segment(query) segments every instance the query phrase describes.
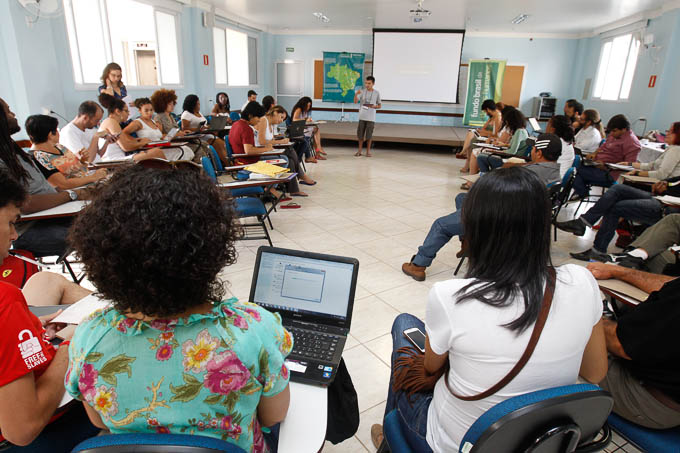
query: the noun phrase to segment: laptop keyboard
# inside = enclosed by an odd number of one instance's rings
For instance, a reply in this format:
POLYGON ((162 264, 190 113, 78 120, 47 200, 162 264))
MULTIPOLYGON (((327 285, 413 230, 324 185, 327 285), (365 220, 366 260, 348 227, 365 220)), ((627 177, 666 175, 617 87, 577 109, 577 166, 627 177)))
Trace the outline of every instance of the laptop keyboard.
POLYGON ((291 327, 286 327, 288 331, 292 333, 294 338, 294 346, 291 353, 303 357, 326 361, 331 361, 338 345, 339 337, 335 335, 310 331, 308 330, 291 327))

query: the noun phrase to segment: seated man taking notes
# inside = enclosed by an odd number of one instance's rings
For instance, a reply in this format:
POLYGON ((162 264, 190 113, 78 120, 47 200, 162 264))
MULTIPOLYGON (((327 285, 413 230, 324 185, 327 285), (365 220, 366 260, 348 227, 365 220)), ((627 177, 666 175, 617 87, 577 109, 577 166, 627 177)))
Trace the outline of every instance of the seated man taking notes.
POLYGON ((677 365, 680 361, 680 351, 677 347, 680 337, 680 332, 677 327, 680 320, 680 304, 678 299, 680 280, 670 277, 652 274, 609 264, 591 263, 588 268, 596 279, 603 280, 614 278, 628 283, 650 294, 648 299, 615 320, 603 319, 607 349, 610 355, 609 367, 606 377, 599 385, 611 393, 614 399, 613 412, 632 422, 649 428, 664 429, 680 426, 680 369, 677 365))
MULTIPOLYGON (((65 392, 64 381, 68 363, 68 347, 56 348, 48 341, 54 337, 58 326, 49 323, 58 313, 38 318, 29 311, 28 305, 56 305, 72 303, 91 293, 57 274, 43 272, 34 275, 25 285, 23 291, 9 283, 0 282, 0 322, 3 327, 0 331, 0 431, 0 450, 11 453, 21 451, 70 452, 75 445, 86 438, 96 435, 98 430, 90 424, 81 404, 72 404, 65 410, 55 414, 65 392), (27 451, 16 446, 29 446, 27 451)), ((11 243, 18 237, 14 226, 20 214, 20 207, 28 197, 24 188, 4 170, 0 170, 0 264, 8 256, 11 243)))

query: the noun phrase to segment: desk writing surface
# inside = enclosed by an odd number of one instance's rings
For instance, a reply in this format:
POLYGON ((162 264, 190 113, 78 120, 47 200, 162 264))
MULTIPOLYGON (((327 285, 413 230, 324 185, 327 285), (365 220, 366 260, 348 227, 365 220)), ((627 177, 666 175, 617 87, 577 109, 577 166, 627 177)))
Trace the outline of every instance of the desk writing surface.
POLYGON ((67 217, 76 215, 78 213, 85 207, 86 202, 82 200, 76 200, 48 209, 30 214, 22 215, 20 221, 35 220, 46 218, 67 217))
POLYGON ((619 280, 613 279, 606 280, 598 280, 597 282, 599 287, 610 290, 628 297, 638 301, 639 302, 645 301, 648 298, 649 294, 628 283, 619 280))
POLYGON ((624 174, 623 176, 624 180, 625 180, 637 183, 646 184, 654 184, 660 181, 659 179, 650 177, 631 175, 624 174))
POLYGON ((278 449, 279 453, 317 453, 322 446, 325 439, 327 420, 327 388, 293 382, 290 382, 290 405, 285 419, 281 422, 278 449))

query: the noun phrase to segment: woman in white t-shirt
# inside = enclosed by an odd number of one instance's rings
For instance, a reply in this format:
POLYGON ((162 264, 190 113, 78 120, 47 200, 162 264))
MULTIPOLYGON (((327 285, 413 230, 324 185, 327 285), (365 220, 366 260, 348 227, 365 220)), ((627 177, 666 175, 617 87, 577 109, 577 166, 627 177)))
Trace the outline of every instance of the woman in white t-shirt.
POLYGON ((566 172, 573 164, 575 156, 573 143, 574 139, 574 131, 571 119, 565 115, 555 115, 550 119, 546 128, 546 133, 556 134, 560 138, 562 145, 562 151, 557 161, 559 166, 560 177, 563 177, 566 172))
MULTIPOLYGON (((200 109, 201 105, 198 96, 190 94, 185 97, 183 104, 183 111, 181 115, 181 128, 183 131, 196 132, 200 132, 208 130, 207 119, 201 114, 200 109)), ((227 153, 225 141, 212 134, 204 134, 200 136, 201 141, 213 146, 217 152, 223 164, 227 166, 230 164, 227 153)))
MULTIPOLYGON (((404 330, 416 327, 426 334, 424 366, 433 375, 449 361, 448 384, 457 395, 473 396, 486 391, 507 375, 525 351, 540 309, 551 263, 550 254, 550 206, 545 186, 530 171, 520 166, 493 171, 473 185, 463 207, 463 222, 467 247, 468 267, 466 278, 437 282, 429 293, 425 323, 410 314, 398 315, 392 329, 393 344, 392 365, 399 356, 398 348, 411 345, 402 334, 404 330), (467 211, 465 207, 473 205, 476 209, 467 211)), ((464 401, 457 398, 448 390, 442 375, 431 393, 417 393, 409 399, 405 392, 394 392, 390 383, 385 414, 397 408, 398 418, 405 436, 414 451, 458 452, 461 441, 469 427, 489 408, 511 397, 548 388, 576 383, 578 375, 590 382, 599 383, 607 373, 607 355, 601 319, 602 307, 598 285, 587 269, 569 263, 556 269, 557 279, 550 311, 533 355, 516 377, 494 395, 477 401, 464 401)), ((379 424, 371 429, 374 442, 381 442, 382 430, 379 424)))
MULTIPOLYGON (((129 135, 135 133, 140 138, 147 138, 153 142, 162 140, 168 137, 163 134, 161 126, 155 122, 153 118, 154 112, 152 104, 149 98, 140 98, 135 100, 135 107, 140 111, 140 117, 129 124, 122 132, 129 135)), ((194 156, 193 150, 186 146, 173 146, 159 149, 168 161, 192 160, 194 156)))
POLYGON ((575 148, 579 149, 583 155, 591 154, 598 149, 603 138, 605 138, 605 134, 601 123, 601 119, 598 111, 594 109, 589 109, 584 111, 581 117, 581 123, 583 126, 575 136, 575 148))

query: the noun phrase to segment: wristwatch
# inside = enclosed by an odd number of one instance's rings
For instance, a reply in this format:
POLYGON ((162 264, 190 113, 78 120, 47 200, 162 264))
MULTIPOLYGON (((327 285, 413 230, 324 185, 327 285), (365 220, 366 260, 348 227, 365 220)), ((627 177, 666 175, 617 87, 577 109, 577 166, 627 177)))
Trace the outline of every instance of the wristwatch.
POLYGON ((73 190, 66 190, 67 194, 68 193, 71 200, 74 201, 78 199, 78 193, 73 190))

